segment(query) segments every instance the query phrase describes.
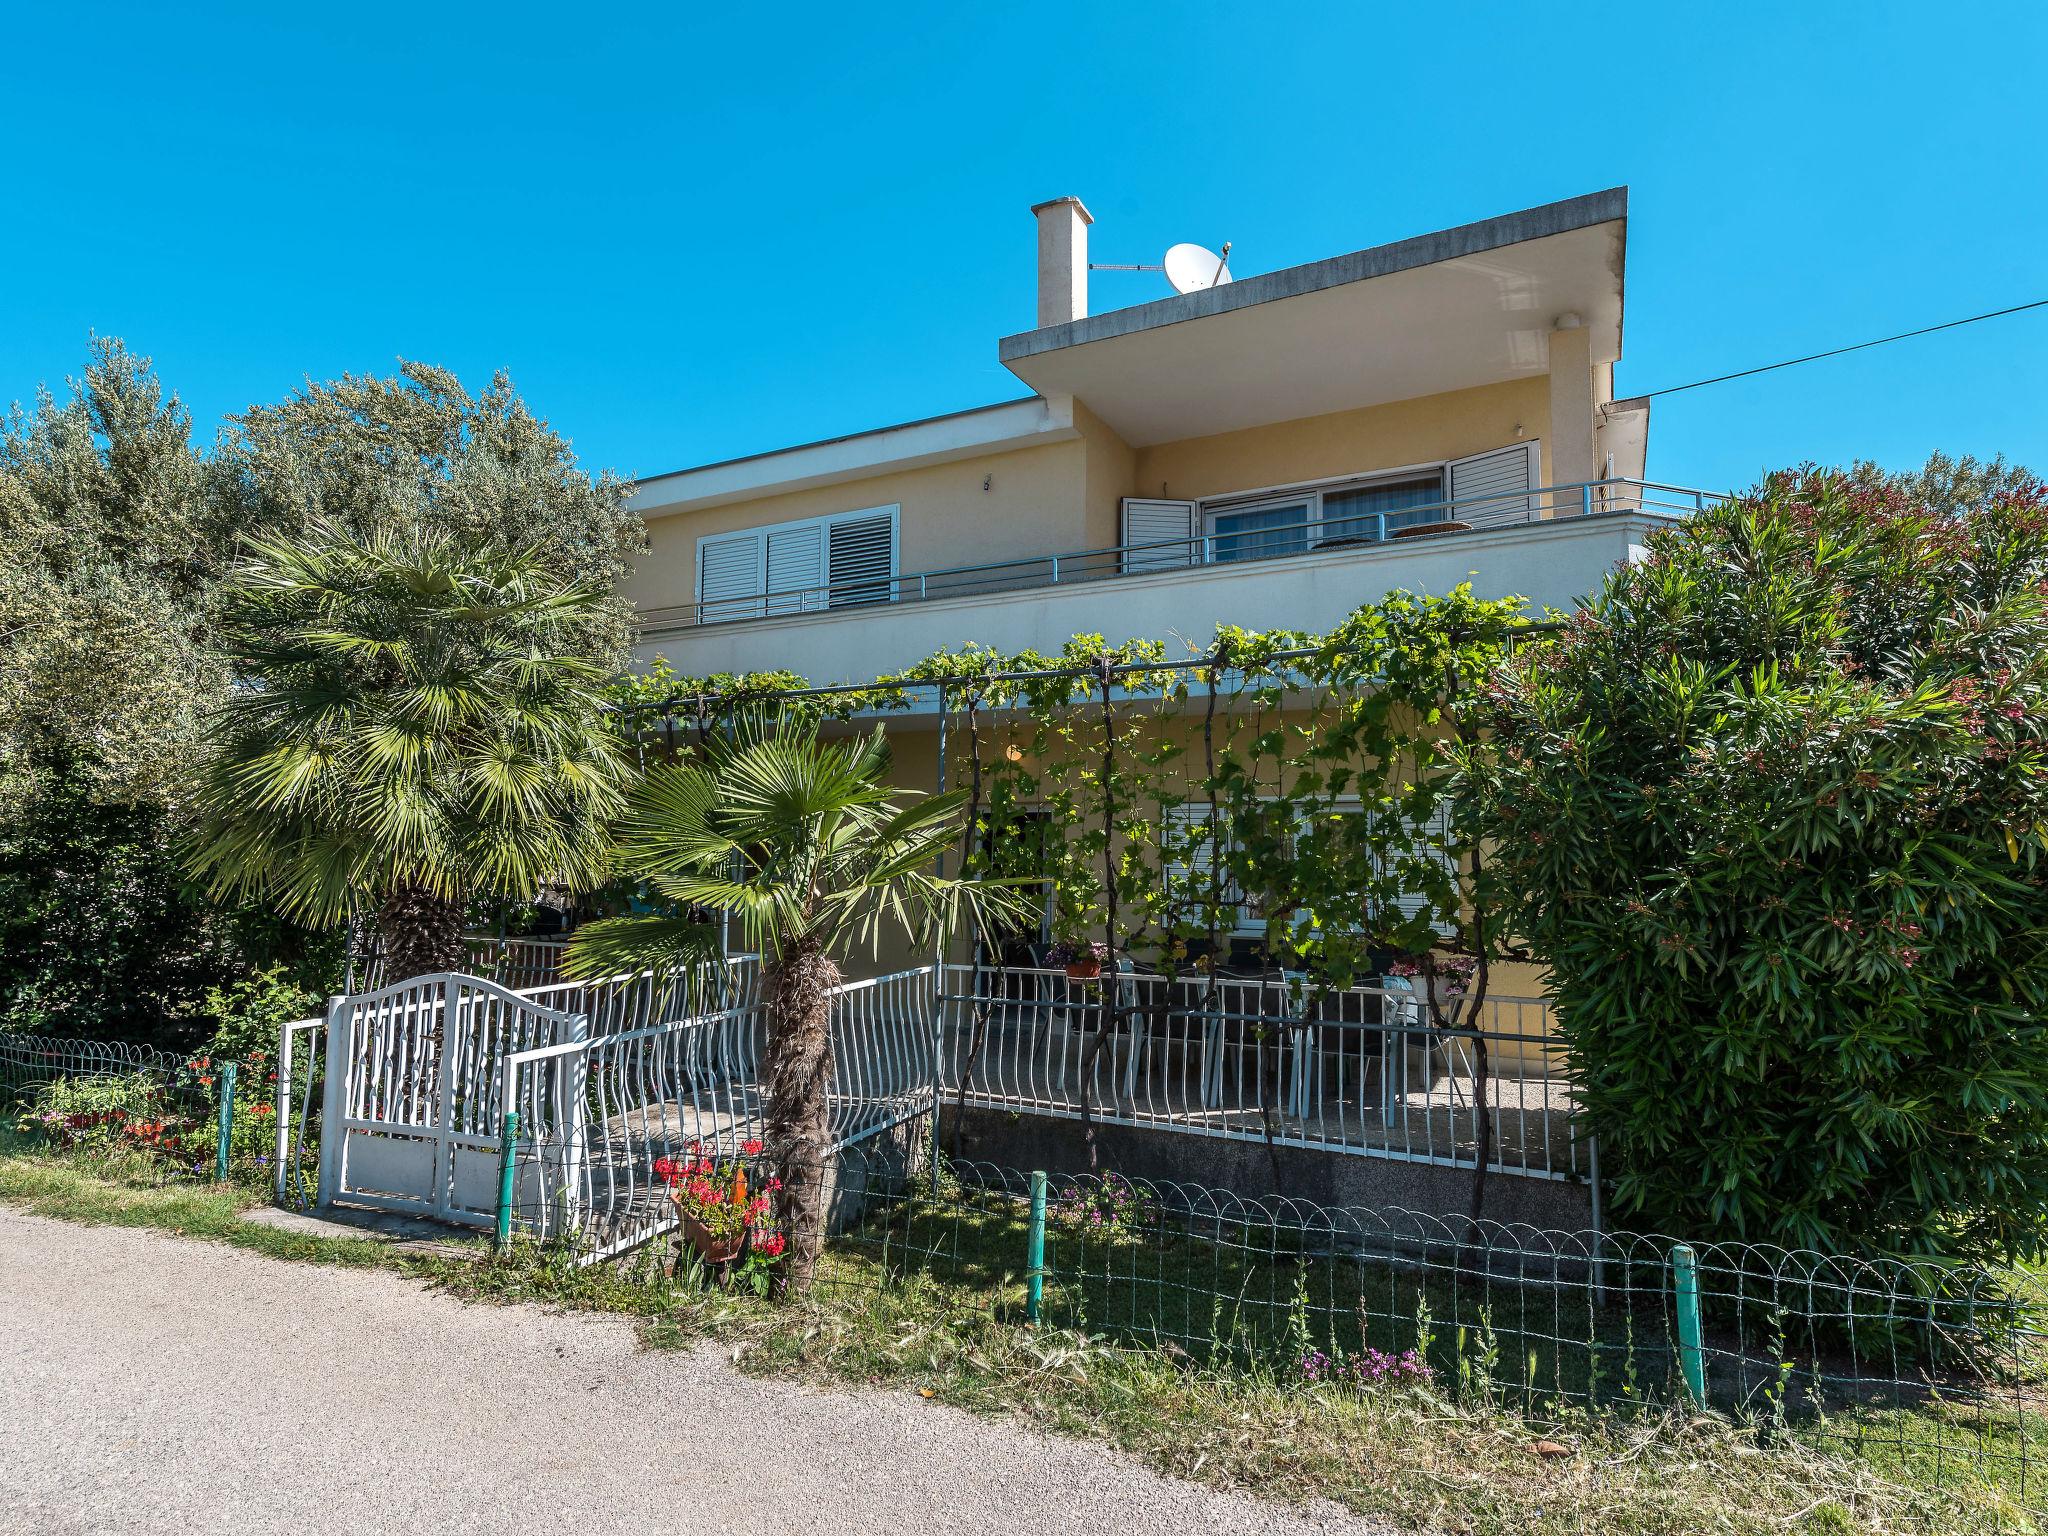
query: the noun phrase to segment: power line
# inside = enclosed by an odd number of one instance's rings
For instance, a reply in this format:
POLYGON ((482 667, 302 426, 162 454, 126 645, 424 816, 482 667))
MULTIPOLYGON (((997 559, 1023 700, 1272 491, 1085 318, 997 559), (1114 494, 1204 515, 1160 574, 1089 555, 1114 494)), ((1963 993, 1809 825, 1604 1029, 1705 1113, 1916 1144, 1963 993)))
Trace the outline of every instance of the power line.
POLYGON ((1644 392, 1634 398, 1644 398, 1684 391, 1776 370, 1869 348, 2048 306, 2048 298, 2039 300, 1809 355, 1674 386, 1644 392))

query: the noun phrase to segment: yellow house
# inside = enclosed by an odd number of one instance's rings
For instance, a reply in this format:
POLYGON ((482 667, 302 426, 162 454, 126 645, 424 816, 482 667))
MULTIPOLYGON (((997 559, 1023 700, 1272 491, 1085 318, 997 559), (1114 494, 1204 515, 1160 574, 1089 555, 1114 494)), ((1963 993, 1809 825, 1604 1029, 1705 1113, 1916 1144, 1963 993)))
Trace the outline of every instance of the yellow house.
POLYGON ((1627 196, 1618 188, 1285 270, 1222 282, 1099 315, 1087 313, 1089 211, 1074 197, 1037 206, 1038 327, 1000 340, 1000 360, 1033 393, 1020 400, 650 477, 633 491, 651 542, 627 589, 642 614, 641 660, 663 655, 683 675, 789 669, 817 684, 856 683, 973 640, 1003 651, 1056 650, 1070 636, 1206 639, 1216 624, 1321 629, 1389 590, 1442 591, 1469 579, 1482 597, 1519 592, 1538 604, 1568 604, 1632 551, 1655 521, 1692 509, 1696 496, 1644 483, 1648 402, 1613 399, 1612 374, 1622 346, 1627 196))
MULTIPOLYGON (((650 543, 627 589, 640 612, 639 661, 663 657, 682 675, 792 671, 817 686, 857 685, 963 645, 1054 654, 1075 634, 1204 645, 1218 625, 1322 631, 1393 589, 1441 593, 1469 581, 1477 594, 1567 608, 1640 548, 1652 528, 1702 506, 1706 496, 1647 481, 1648 401, 1612 398, 1622 340, 1628 197, 1613 189, 1260 276, 1233 276, 1220 260, 1156 302, 1089 315, 1088 210, 1074 197, 1037 205, 1038 325, 999 341, 1000 360, 1032 393, 1015 401, 646 478, 633 491, 650 543)), ((1390 982, 1296 1018, 1284 974, 1234 971, 1227 997, 1139 969, 1122 983, 1108 1065, 1086 1001, 1045 963, 1050 921, 1010 982, 892 943, 878 968, 919 967, 938 1019, 943 1083, 973 1082, 984 1136, 1081 1116, 1136 1130, 1194 1131, 1161 1167, 1222 1182, 1265 1177, 1247 1147, 1356 1151, 1331 1196, 1458 1204, 1449 1170, 1469 1164, 1475 1094, 1493 1104, 1493 1167, 1579 1188, 1587 1173, 1533 967, 1499 976, 1487 1021, 1494 1077, 1473 1077, 1469 1048, 1406 1025, 1390 982), (1105 1085, 1095 1108, 1076 1099, 1081 1077, 1105 1085), (1226 1162, 1175 1162, 1201 1144, 1226 1162)), ((911 784, 943 783, 941 710, 928 700, 892 717, 899 774, 911 784)), ((983 1144, 997 1158, 1055 1157, 1056 1148, 983 1144)), ((1300 1179, 1338 1178, 1312 1159, 1300 1179)), ((959 732, 945 750, 958 782, 959 732)), ((1234 942, 1264 929, 1254 912, 1234 942)))

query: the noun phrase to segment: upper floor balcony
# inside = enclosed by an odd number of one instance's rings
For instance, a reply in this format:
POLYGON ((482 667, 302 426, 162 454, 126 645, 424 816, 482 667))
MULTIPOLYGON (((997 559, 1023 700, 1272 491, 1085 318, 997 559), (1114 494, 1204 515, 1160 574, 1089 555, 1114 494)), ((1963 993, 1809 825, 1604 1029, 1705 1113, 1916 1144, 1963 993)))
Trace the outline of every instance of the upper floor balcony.
POLYGON ((1055 650, 1074 634, 1101 634, 1110 644, 1143 637, 1203 644, 1220 623, 1254 628, 1328 629, 1360 605, 1395 589, 1441 593, 1467 581, 1481 597, 1522 595, 1534 609, 1569 606, 1598 587, 1607 570, 1639 553, 1649 531, 1718 500, 1714 493, 1636 480, 1611 479, 1453 498, 1358 497, 1309 487, 1254 500, 1207 519, 1204 533, 903 574, 875 566, 850 582, 743 593, 641 611, 640 659, 663 655, 684 675, 789 669, 819 684, 860 682, 973 641, 1002 651, 1055 650))

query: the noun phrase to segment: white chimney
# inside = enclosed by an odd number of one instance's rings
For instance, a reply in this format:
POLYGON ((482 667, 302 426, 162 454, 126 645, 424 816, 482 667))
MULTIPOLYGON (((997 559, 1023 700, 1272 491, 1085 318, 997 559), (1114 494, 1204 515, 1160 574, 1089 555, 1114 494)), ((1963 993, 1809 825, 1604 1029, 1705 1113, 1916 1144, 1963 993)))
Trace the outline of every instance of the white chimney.
POLYGON ((1038 292, 1037 327, 1045 328, 1081 318, 1087 315, 1088 230, 1092 217, 1077 197, 1061 197, 1032 207, 1038 223, 1038 292))

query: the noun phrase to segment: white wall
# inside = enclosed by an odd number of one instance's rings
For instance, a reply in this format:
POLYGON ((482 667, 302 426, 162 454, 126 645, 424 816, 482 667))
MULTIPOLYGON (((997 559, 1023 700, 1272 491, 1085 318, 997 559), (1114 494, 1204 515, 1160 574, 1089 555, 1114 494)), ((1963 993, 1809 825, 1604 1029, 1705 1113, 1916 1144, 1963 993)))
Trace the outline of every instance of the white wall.
POLYGON ((1639 553, 1646 533, 1664 520, 1632 513, 1557 520, 1318 555, 1160 572, 993 595, 904 603, 881 608, 712 625, 653 638, 635 650, 641 663, 663 654, 683 676, 788 669, 819 685, 862 682, 973 640, 1007 653, 1030 648, 1055 652, 1076 633, 1099 633, 1111 644, 1146 638, 1204 647, 1218 624, 1322 631, 1392 590, 1442 594, 1468 579, 1480 598, 1523 595, 1537 614, 1545 605, 1567 608, 1598 587, 1607 570, 1639 553))

